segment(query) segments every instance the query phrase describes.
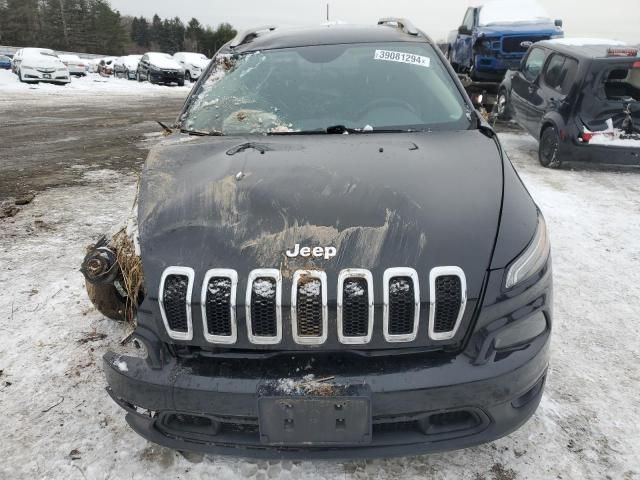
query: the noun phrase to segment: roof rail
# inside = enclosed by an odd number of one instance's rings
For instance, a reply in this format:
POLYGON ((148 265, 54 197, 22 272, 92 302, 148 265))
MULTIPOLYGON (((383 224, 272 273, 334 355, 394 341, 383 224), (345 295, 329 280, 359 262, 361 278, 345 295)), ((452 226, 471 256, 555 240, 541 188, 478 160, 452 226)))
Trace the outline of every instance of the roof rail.
POLYGON ((260 33, 275 31, 278 27, 273 25, 264 26, 255 28, 241 32, 232 40, 230 44, 230 48, 237 48, 237 47, 250 42, 259 36, 260 33))
POLYGON ((410 20, 404 18, 390 17, 386 17, 388 18, 383 18, 378 21, 378 25, 382 25, 395 26, 400 29, 404 32, 410 35, 415 36, 419 35, 419 31, 413 24, 410 20))

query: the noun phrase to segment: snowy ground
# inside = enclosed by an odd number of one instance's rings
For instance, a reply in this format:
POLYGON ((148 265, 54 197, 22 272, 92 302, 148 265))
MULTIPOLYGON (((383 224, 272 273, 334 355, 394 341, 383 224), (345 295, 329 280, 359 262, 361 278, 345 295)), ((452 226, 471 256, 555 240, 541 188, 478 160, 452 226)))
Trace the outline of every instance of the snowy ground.
POLYGON ((640 336, 637 325, 640 308, 640 172, 584 169, 553 171, 538 166, 535 142, 525 135, 514 132, 501 134, 507 150, 546 216, 551 232, 554 254, 556 312, 552 373, 540 409, 529 423, 513 435, 487 445, 462 451, 412 458, 349 462, 256 462, 230 458, 190 456, 189 460, 177 453, 146 442, 127 427, 122 411, 107 397, 100 361, 104 351, 117 348, 127 329, 103 318, 88 302, 78 268, 86 245, 128 213, 134 194, 135 176, 115 169, 86 169, 78 158, 78 184, 45 189, 13 219, 0 221, 0 396, 4 419, 0 423, 0 478, 79 479, 213 478, 354 479, 440 479, 499 480, 530 479, 640 479, 640 357, 640 336))

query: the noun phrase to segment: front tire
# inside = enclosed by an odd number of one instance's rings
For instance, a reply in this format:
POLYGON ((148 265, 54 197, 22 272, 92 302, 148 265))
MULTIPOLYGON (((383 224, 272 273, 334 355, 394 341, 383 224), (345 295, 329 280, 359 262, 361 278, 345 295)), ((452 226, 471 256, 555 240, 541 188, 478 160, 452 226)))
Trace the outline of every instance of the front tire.
POLYGON ((509 102, 507 93, 505 89, 501 89, 498 95, 496 103, 496 115, 499 120, 508 121, 512 119, 512 115, 510 102, 509 102))
MULTIPOLYGON (((185 80, 191 83, 193 81, 191 75, 189 71, 186 71, 185 74, 185 80)), ((182 84, 181 86, 183 86, 182 84)), ((184 82, 183 83, 184 85, 184 82)))
POLYGON ((561 167, 561 161, 559 157, 560 139, 557 130, 554 126, 548 126, 543 131, 540 138, 539 149, 539 160, 541 165, 547 168, 557 169, 561 167))
POLYGON ((136 79, 138 82, 142 82, 143 81, 139 71, 137 72, 136 73, 136 79))

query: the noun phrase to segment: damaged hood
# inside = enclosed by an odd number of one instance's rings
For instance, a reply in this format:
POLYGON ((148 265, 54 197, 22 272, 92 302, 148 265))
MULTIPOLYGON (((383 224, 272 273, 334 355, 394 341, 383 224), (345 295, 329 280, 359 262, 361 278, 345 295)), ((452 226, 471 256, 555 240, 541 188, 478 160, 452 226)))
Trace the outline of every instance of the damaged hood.
MULTIPOLYGON (((299 269, 320 269, 326 272, 330 283, 335 285, 339 271, 346 268, 371 269, 374 279, 381 279, 385 268, 411 267, 417 270, 426 293, 429 269, 438 266, 459 266, 466 272, 469 298, 477 298, 490 261, 499 221, 503 184, 502 160, 494 142, 477 131, 427 133, 250 137, 188 137, 176 134, 151 151, 141 181, 139 196, 140 239, 148 292, 155 296, 163 269, 169 266, 192 267, 196 273, 196 285, 200 284, 207 270, 214 268, 236 269, 241 292, 251 269, 278 268, 286 283, 299 269), (335 247, 335 256, 286 256, 297 247, 335 247)), ((329 299, 337 295, 330 288, 329 299)))

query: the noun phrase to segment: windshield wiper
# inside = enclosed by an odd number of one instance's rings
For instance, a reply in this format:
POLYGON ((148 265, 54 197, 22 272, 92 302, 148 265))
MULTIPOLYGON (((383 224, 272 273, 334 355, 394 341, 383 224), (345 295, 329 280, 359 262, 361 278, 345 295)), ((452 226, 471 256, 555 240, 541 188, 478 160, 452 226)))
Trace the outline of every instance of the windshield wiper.
POLYGON ((375 128, 371 127, 357 128, 347 127, 343 125, 334 125, 325 129, 293 131, 289 132, 269 132, 268 135, 322 135, 327 134, 331 135, 350 134, 360 134, 383 133, 409 133, 423 130, 409 129, 375 128))
POLYGON ((417 130, 408 128, 406 129, 380 128, 374 128, 370 126, 367 126, 363 128, 355 128, 347 127, 343 125, 334 125, 326 128, 326 133, 329 134, 358 134, 381 133, 399 133, 414 132, 417 130))
POLYGON ((222 132, 214 130, 208 131, 195 130, 185 129, 181 128, 179 132, 195 136, 225 136, 222 132))

